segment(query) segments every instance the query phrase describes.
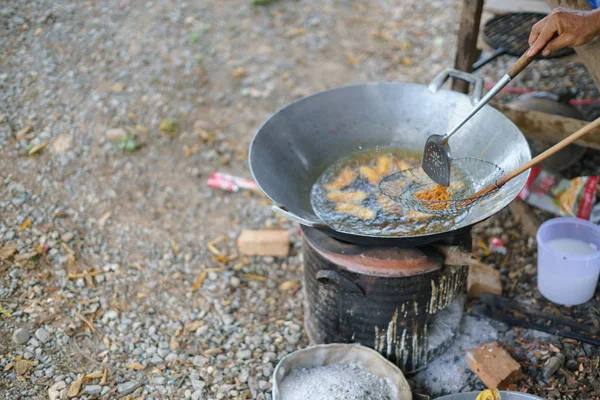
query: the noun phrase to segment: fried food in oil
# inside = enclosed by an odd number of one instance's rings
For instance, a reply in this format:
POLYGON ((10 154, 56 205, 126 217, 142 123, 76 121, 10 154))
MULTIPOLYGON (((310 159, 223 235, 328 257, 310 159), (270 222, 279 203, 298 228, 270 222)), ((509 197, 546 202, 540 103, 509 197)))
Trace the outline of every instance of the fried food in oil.
POLYGON ((377 185, 380 179, 380 178, 376 170, 370 167, 366 166, 360 166, 359 169, 360 175, 364 178, 372 185, 377 185))
POLYGON ((334 181, 326 185, 323 185, 324 188, 329 191, 334 190, 340 190, 345 188, 352 184, 357 177, 357 173, 349 168, 345 168, 334 181))
POLYGON ((375 170, 380 179, 381 178, 382 178, 390 173, 392 166, 392 159, 391 157, 387 155, 383 155, 378 158, 375 170))
POLYGON ((485 390, 480 393, 477 397, 476 400, 499 400, 501 399, 499 391, 497 389, 493 389, 491 390, 485 390))
POLYGON ((382 194, 378 198, 377 203, 381 209, 385 212, 389 214, 399 214, 402 212, 402 208, 396 203, 386 196, 382 194))
POLYGON ((370 210, 365 207, 359 205, 348 203, 338 203, 335 208, 336 211, 342 213, 358 218, 362 220, 367 220, 371 219, 375 216, 374 212, 370 210))
POLYGON ((417 222, 426 219, 430 218, 434 215, 421 213, 413 210, 407 210, 405 214, 411 222, 417 222))
POLYGON ((415 198, 421 201, 428 201, 427 206, 430 209, 435 210, 439 210, 444 209, 449 207, 449 203, 447 201, 451 199, 447 191, 447 187, 437 184, 432 188, 423 190, 414 194, 415 198))
POLYGON ((403 171, 411 168, 411 167, 408 162, 407 162, 403 160, 398 160, 396 163, 397 168, 399 171, 403 171))
POLYGON ((464 182, 460 181, 454 181, 449 185, 449 189, 454 192, 461 190, 465 188, 465 186, 464 182))
POLYGON ((367 197, 367 193, 363 191, 332 191, 327 193, 327 197, 329 200, 340 203, 359 203, 367 197))

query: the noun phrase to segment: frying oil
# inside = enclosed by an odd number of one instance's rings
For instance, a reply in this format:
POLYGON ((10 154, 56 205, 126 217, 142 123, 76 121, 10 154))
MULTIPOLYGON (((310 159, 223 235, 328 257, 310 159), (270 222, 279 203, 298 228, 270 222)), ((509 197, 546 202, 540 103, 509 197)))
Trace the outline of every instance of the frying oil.
POLYGON ((338 231, 348 233, 378 236, 414 236, 444 232, 450 230, 462 216, 452 216, 446 217, 432 216, 428 217, 402 208, 390 199, 386 198, 386 206, 382 207, 380 196, 382 196, 377 184, 373 185, 359 173, 359 167, 364 166, 376 169, 378 159, 383 156, 391 156, 393 168, 387 174, 394 173, 406 168, 419 166, 421 155, 416 152, 399 148, 381 148, 374 150, 361 151, 339 160, 324 171, 314 184, 311 191, 311 204, 317 216, 338 231), (345 192, 352 191, 364 191, 367 195, 365 199, 355 203, 373 212, 373 218, 364 220, 335 210, 337 202, 332 201, 327 198, 328 191, 322 186, 333 183, 344 169, 355 171, 358 176, 351 184, 341 190, 345 192))

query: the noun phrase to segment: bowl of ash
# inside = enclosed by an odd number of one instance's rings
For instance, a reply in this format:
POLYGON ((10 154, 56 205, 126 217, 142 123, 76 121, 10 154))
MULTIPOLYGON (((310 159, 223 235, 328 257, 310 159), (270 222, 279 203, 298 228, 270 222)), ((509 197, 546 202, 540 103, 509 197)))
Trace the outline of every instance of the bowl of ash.
POLYGON ((273 400, 304 400, 308 399, 331 400, 338 400, 342 398, 346 400, 412 400, 412 394, 408 383, 400 369, 374 350, 357 344, 329 344, 314 346, 291 353, 282 359, 275 369, 272 380, 273 386, 273 400))

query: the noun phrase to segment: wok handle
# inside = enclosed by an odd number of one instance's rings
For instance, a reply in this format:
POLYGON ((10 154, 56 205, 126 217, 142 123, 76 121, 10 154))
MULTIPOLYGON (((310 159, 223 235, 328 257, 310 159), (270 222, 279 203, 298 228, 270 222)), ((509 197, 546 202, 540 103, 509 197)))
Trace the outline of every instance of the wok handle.
POLYGON ((298 223, 305 226, 318 229, 330 229, 329 226, 321 222, 309 220, 301 217, 295 214, 288 211, 282 206, 275 205, 271 207, 275 213, 279 214, 286 218, 290 220, 298 223))
POLYGON ((483 96, 484 82, 483 78, 469 73, 449 68, 442 71, 434 77, 428 87, 431 92, 437 93, 449 78, 460 79, 473 85, 473 92, 471 96, 471 101, 473 105, 479 102, 483 96))
POLYGON ((347 292, 350 293, 365 297, 365 294, 361 288, 355 283, 351 281, 337 272, 332 270, 319 270, 315 276, 318 281, 325 284, 331 281, 337 284, 347 292))

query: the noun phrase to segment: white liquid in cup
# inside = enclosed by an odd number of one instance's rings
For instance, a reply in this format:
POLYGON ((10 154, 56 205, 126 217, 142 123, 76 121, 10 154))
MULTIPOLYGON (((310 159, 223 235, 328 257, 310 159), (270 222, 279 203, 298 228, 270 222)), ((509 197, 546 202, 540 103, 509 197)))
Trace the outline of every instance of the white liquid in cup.
POLYGON ((579 240, 575 239, 565 238, 561 238, 548 241, 547 244, 548 247, 557 252, 566 253, 576 255, 590 255, 596 253, 598 250, 596 245, 579 240))

